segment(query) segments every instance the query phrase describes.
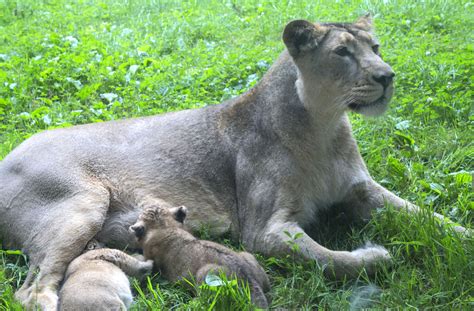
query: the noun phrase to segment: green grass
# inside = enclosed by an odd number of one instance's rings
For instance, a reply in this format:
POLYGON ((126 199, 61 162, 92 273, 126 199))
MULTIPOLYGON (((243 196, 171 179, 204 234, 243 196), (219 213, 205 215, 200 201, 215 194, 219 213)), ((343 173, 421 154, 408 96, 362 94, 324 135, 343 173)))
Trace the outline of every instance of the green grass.
MULTIPOLYGON (((424 1, 393 0, 335 1, 326 0, 278 1, 118 1, 0 0, 0 159, 31 135, 44 129, 161 113, 218 103, 246 91, 256 83, 284 48, 280 38, 285 23, 296 18, 325 21, 351 21, 369 10, 374 16, 383 56, 396 70, 396 94, 386 115, 373 120, 351 114, 355 136, 372 175, 387 188, 429 210, 434 210, 465 226, 472 227, 474 212, 472 181, 474 154, 473 114, 474 58, 474 3, 454 0, 424 1)), ((273 308, 331 309, 384 308, 461 310, 474 308, 474 244, 472 238, 463 238, 442 229, 427 214, 415 217, 397 214, 389 210, 380 213, 368 226, 338 233, 323 232, 318 241, 334 249, 352 249, 369 240, 385 245, 395 257, 393 266, 384 268, 374 277, 369 278, 362 274, 358 280, 336 282, 325 279, 315 263, 295 263, 290 258, 282 259, 257 257, 271 276, 273 308)), ((192 289, 182 284, 171 284, 156 276, 140 285, 134 309, 206 309, 213 304, 243 309, 250 307, 246 290, 228 283, 221 292, 205 287, 192 289)), ((11 296, 25 275, 26 268, 22 254, 1 251, 0 256, 0 309, 21 309, 11 296)), ((240 246, 221 239, 236 249, 240 246)))

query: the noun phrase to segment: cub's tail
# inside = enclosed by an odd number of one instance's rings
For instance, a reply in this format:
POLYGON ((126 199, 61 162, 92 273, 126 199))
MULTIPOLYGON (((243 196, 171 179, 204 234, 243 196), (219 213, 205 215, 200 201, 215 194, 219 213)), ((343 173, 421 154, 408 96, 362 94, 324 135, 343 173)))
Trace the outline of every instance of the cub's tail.
POLYGON ((256 305, 259 308, 263 309, 267 309, 269 308, 269 304, 266 296, 260 284, 259 284, 255 281, 251 280, 249 283, 251 293, 251 297, 252 303, 256 305))

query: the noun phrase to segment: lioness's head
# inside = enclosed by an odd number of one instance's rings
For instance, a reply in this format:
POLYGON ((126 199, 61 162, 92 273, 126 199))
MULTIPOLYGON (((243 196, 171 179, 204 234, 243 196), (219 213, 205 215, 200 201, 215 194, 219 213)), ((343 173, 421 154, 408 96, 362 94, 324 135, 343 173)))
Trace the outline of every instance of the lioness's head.
POLYGON ((139 241, 151 230, 158 229, 164 229, 172 227, 182 227, 187 214, 187 208, 183 206, 176 207, 170 208, 166 208, 158 206, 151 207, 145 208, 134 225, 130 226, 129 229, 136 236, 139 241))
POLYGON ((382 60, 378 42, 373 34, 372 22, 369 16, 364 16, 354 23, 329 23, 323 24, 313 23, 303 20, 296 20, 289 23, 284 30, 283 39, 286 46, 298 69, 300 78, 303 82, 303 89, 312 90, 311 97, 320 96, 324 102, 328 97, 337 99, 327 104, 336 105, 335 109, 342 111, 349 109, 367 115, 378 115, 384 112, 393 94, 393 81, 394 73, 390 66, 382 60))

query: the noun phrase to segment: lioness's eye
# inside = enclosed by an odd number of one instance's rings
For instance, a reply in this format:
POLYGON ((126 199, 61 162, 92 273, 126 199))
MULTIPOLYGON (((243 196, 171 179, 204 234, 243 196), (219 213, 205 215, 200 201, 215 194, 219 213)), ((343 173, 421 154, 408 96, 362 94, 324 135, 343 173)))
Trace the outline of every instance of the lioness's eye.
POLYGON ((350 56, 351 54, 351 53, 347 48, 347 47, 342 46, 337 48, 336 47, 335 53, 340 56, 350 56))
POLYGON ((379 54, 379 45, 376 45, 372 46, 372 49, 375 54, 379 54))

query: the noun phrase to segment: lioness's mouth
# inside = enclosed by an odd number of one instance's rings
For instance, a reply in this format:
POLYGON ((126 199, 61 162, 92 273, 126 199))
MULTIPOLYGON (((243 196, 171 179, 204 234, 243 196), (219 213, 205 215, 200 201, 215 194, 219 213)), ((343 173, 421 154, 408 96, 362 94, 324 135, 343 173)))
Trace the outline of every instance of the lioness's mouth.
POLYGON ((353 102, 348 105, 349 108, 354 110, 376 106, 383 104, 386 102, 386 97, 383 95, 374 101, 369 103, 365 103, 353 102))

